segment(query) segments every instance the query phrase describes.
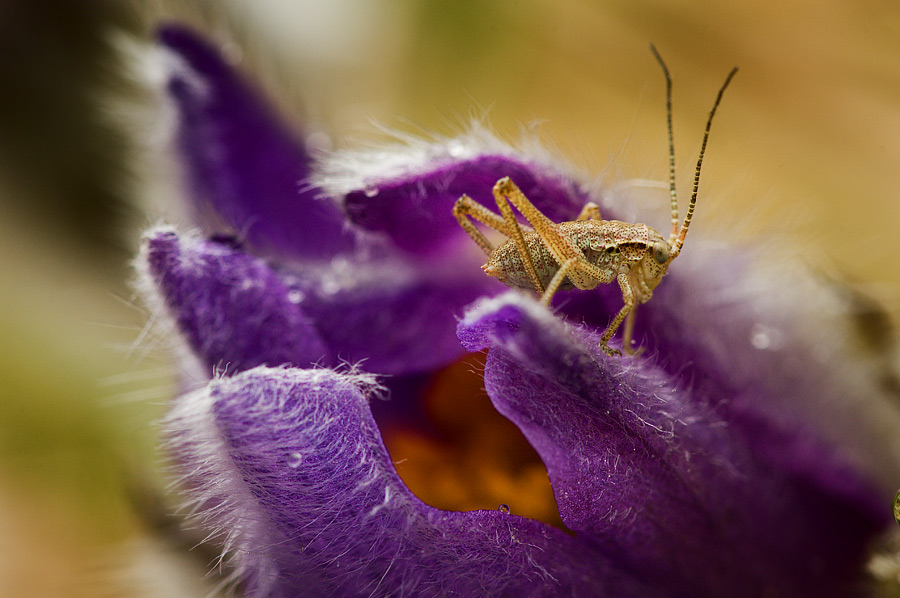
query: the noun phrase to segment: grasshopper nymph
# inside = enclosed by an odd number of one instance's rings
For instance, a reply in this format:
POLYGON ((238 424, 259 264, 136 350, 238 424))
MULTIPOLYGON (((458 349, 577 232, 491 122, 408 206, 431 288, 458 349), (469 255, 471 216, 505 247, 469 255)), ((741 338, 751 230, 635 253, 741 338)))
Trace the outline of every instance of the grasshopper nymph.
POLYGON ((497 278, 508 286, 536 290, 545 305, 549 305, 556 291, 575 288, 587 290, 617 280, 625 303, 601 335, 600 348, 608 355, 621 355, 620 351, 609 347, 608 342, 626 317, 623 347, 626 353, 633 354, 632 337, 636 304, 648 302, 671 262, 679 255, 692 218, 698 193, 700 172, 713 118, 725 90, 738 70, 732 69, 719 91, 708 117, 696 166, 690 202, 684 220, 680 220, 676 193, 674 141, 672 121, 672 81, 667 67, 653 45, 650 49, 661 66, 666 79, 667 123, 669 150, 669 185, 672 214, 672 228, 668 239, 646 225, 602 219, 597 204, 587 203, 575 221, 555 223, 540 212, 508 177, 501 178, 493 187, 493 194, 500 212, 500 216, 464 194, 456 203, 453 212, 462 227, 488 256, 488 262, 482 267, 486 274, 497 278), (495 248, 474 224, 473 219, 510 237, 495 248), (510 204, 516 207, 532 227, 519 224, 510 204))

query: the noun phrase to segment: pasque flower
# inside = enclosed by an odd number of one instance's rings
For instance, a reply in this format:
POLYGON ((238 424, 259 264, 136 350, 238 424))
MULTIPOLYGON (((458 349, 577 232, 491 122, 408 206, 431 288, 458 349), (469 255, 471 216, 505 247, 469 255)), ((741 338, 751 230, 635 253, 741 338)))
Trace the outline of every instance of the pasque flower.
POLYGON ((314 155, 209 44, 182 26, 168 25, 157 36, 166 64, 165 98, 176 114, 174 142, 195 227, 191 233, 164 226, 147 231, 138 261, 142 290, 160 318, 172 324, 204 382, 174 401, 165 423, 171 455, 199 523, 220 534, 247 596, 848 596, 861 591, 867 544, 891 522, 889 504, 898 469, 895 413, 883 400, 884 390, 853 346, 845 298, 811 275, 771 271, 752 252, 704 242, 698 229, 652 300, 641 306, 634 335, 646 349, 639 357, 609 358, 598 349, 598 337, 623 300, 615 285, 559 294, 554 311, 482 274, 481 257, 451 215, 452 204, 463 192, 487 204, 494 181, 508 175, 554 221, 572 220, 587 200, 598 201, 605 217, 628 218, 628 205, 611 193, 595 193, 545 155, 515 151, 478 128, 459 138, 350 153, 314 155), (420 501, 398 477, 369 407, 372 395, 388 393, 398 409, 414 408, 420 380, 468 352, 485 351, 484 384, 493 406, 520 429, 545 464, 565 530, 499 510, 456 512, 438 510, 420 501))

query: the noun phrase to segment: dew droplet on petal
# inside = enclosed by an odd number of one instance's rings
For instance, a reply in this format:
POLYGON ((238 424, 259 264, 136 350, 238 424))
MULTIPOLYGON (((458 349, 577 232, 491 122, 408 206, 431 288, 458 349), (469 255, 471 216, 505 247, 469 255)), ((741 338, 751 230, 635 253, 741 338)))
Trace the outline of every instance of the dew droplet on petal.
POLYGON ((762 324, 755 324, 751 330, 750 335, 750 341, 753 347, 760 350, 777 350, 781 348, 784 343, 784 337, 782 332, 776 328, 762 324))
POLYGON ((461 141, 457 140, 451 140, 448 145, 448 151, 451 156, 455 157, 459 157, 463 155, 466 150, 465 145, 461 141))
POLYGON ((288 464, 291 468, 297 468, 301 466, 303 462, 303 457, 302 453, 294 452, 289 455, 288 464))
POLYGON ((509 505, 501 503, 498 508, 499 511, 504 514, 508 514, 510 513, 510 509, 509 505))
POLYGON ((341 290, 341 286, 340 282, 333 277, 329 276, 330 277, 323 277, 320 288, 322 292, 326 295, 335 295, 341 290))

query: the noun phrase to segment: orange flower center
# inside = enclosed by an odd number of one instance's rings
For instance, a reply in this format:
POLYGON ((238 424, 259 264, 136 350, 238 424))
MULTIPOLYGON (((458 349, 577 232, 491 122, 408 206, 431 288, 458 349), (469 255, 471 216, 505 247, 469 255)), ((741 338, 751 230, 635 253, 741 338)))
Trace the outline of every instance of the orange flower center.
POLYGON ((535 519, 563 528, 544 464, 516 426, 497 412, 492 405, 484 388, 483 375, 484 353, 467 356, 436 374, 425 394, 425 409, 437 433, 431 434, 401 426, 382 427, 382 432, 388 450, 403 481, 424 502, 440 509, 459 511, 482 509, 501 509, 508 504, 511 513, 535 519))

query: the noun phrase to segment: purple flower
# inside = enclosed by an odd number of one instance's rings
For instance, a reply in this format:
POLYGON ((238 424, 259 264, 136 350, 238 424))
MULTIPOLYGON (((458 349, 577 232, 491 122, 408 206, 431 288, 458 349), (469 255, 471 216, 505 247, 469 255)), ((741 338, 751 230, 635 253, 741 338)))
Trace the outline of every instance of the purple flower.
POLYGON ((162 226, 147 232, 139 264, 143 290, 160 317, 174 326, 205 383, 175 400, 166 422, 172 455, 199 521, 222 538, 247 596, 847 596, 860 591, 867 544, 891 522, 889 503, 897 473, 897 414, 883 402, 884 388, 850 346, 846 299, 809 274, 767 271, 752 254, 709 243, 695 229, 684 253, 638 316, 634 335, 647 350, 637 358, 609 358, 598 349, 599 335, 623 301, 616 285, 558 294, 555 313, 524 294, 510 292, 478 268, 483 259, 451 215, 452 205, 463 192, 488 205, 494 181, 509 175, 552 220, 571 220, 587 200, 599 202, 604 216, 631 220, 627 203, 611 194, 594 193, 545 156, 527 157, 478 129, 458 139, 315 157, 208 44, 181 26, 162 27, 158 41, 167 58, 166 94, 177 116, 175 148, 184 171, 195 233, 162 226), (398 477, 369 407, 372 396, 388 391, 397 411, 415 411, 428 376, 470 352, 484 351, 484 385, 495 408, 518 427, 545 464, 565 530, 500 510, 457 512, 435 509, 417 498, 398 477))

